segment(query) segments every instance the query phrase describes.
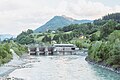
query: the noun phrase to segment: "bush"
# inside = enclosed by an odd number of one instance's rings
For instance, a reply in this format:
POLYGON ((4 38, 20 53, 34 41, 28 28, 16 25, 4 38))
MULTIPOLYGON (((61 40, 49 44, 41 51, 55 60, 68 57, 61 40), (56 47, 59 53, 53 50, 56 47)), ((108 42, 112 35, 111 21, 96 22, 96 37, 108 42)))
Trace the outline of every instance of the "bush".
POLYGON ((92 34, 90 40, 91 41, 97 41, 99 38, 96 34, 92 34))
POLYGON ((120 22, 117 26, 116 24, 115 30, 120 30, 120 22))
POLYGON ((105 42, 99 41, 92 42, 92 45, 90 46, 88 52, 89 50, 88 54, 88 57, 92 60, 96 62, 102 62, 107 63, 105 64, 115 67, 113 68, 118 68, 120 64, 120 31, 118 30, 116 30, 112 32, 108 37, 108 41, 103 41, 105 42))
POLYGON ((3 43, 5 44, 0 44, 0 64, 3 64, 10 61, 12 59, 12 55, 10 51, 10 48, 9 43, 3 43))
POLYGON ((10 46, 11 44, 11 47, 15 52, 18 56, 20 56, 27 52, 27 47, 26 47, 23 45, 16 43, 12 41, 11 40, 10 46))
POLYGON ((108 59, 106 63, 109 65, 120 65, 120 55, 115 55, 113 56, 112 56, 108 59))
POLYGON ((98 52, 101 46, 102 42, 100 41, 95 41, 97 42, 93 42, 89 48, 88 53, 89 58, 95 61, 99 61, 100 60, 98 56, 99 56, 99 53, 98 52))
POLYGON ((112 66, 115 70, 116 69, 120 68, 120 65, 114 65, 112 66))
POLYGON ((111 20, 110 19, 107 23, 102 26, 101 31, 101 35, 100 33, 101 38, 106 39, 108 39, 106 38, 110 35, 109 34, 113 32, 115 27, 117 23, 115 21, 111 20))

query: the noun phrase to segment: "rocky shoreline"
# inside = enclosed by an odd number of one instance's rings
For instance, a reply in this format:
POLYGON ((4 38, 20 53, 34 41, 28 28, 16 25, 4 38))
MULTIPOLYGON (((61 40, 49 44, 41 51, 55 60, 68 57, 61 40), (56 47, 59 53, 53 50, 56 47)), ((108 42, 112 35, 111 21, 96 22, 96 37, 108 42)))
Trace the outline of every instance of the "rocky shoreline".
POLYGON ((85 59, 89 64, 95 65, 102 68, 107 69, 116 73, 120 74, 120 68, 115 69, 113 68, 111 67, 113 66, 109 66, 102 62, 100 63, 98 63, 89 59, 87 56, 85 59))

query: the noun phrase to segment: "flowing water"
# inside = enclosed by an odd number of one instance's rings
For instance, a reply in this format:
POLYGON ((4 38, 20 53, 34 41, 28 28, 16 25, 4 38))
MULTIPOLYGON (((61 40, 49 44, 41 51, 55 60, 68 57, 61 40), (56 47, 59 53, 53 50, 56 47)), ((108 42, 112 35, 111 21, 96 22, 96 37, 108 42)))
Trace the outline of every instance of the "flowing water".
POLYGON ((13 77, 20 78, 24 80, 120 80, 120 74, 118 74, 114 72, 101 68, 95 65, 92 65, 86 62, 85 59, 86 56, 74 55, 68 55, 66 56, 29 56, 27 64, 23 65, 25 66, 21 68, 15 70, 9 74, 9 77, 13 77))

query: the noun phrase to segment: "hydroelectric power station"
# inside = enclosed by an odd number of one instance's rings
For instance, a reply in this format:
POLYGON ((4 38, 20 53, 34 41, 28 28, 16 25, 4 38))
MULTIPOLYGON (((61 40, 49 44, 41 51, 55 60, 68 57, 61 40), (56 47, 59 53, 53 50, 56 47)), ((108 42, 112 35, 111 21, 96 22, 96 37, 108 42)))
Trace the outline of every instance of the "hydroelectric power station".
POLYGON ((78 54, 79 50, 80 49, 75 46, 76 45, 71 44, 55 44, 51 46, 35 46, 37 47, 33 46, 35 47, 31 46, 33 47, 28 47, 29 56, 30 55, 74 55, 78 54))

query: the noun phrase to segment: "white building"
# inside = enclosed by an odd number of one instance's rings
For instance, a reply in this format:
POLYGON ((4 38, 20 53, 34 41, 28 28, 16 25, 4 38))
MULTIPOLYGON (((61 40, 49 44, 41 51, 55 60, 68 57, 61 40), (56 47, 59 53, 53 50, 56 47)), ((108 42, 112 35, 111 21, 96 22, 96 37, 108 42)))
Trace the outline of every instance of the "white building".
POLYGON ((76 45, 70 44, 55 44, 53 45, 54 49, 54 54, 62 55, 67 54, 76 54, 76 52, 80 49, 75 46, 76 45))

